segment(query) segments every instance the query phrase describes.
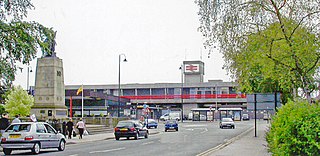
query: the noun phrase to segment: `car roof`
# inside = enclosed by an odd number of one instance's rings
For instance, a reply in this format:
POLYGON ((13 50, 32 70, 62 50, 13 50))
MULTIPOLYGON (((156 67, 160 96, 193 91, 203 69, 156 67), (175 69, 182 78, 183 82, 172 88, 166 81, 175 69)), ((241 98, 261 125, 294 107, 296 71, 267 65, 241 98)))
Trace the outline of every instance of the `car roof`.
POLYGON ((14 124, 36 124, 36 123, 49 124, 45 122, 20 122, 18 123, 11 123, 14 124))

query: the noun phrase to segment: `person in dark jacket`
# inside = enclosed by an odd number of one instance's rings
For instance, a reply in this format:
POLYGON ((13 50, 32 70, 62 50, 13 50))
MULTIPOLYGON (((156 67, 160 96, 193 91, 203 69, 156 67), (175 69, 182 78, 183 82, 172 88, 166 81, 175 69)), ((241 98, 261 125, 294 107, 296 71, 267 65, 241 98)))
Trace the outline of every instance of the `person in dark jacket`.
POLYGON ((8 117, 9 119, 9 115, 7 113, 3 113, 2 116, 2 118, 0 120, 0 128, 1 136, 3 134, 5 130, 10 124, 8 117))
POLYGON ((72 134, 74 126, 73 121, 72 123, 72 118, 70 118, 66 125, 67 127, 68 135, 68 139, 71 139, 72 134))
POLYGON ((67 132, 66 128, 67 130, 67 126, 65 121, 63 121, 62 128, 63 135, 66 137, 67 132))

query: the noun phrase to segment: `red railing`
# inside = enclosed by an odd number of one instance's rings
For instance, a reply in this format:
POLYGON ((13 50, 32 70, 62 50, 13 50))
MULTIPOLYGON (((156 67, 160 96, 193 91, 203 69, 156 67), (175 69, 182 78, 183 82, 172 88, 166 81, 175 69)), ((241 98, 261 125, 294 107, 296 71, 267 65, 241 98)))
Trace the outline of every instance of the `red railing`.
POLYGON ((246 95, 244 94, 185 94, 181 95, 151 95, 133 96, 121 96, 121 98, 125 98, 135 100, 152 99, 182 99, 180 98, 187 99, 200 99, 225 98, 246 98, 246 95))

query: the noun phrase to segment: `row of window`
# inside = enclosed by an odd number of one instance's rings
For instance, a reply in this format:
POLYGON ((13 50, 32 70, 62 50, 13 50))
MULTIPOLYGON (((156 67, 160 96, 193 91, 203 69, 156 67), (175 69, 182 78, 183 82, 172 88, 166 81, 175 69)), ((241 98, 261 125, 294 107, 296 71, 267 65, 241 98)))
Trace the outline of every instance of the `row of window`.
MULTIPOLYGON (((146 88, 142 89, 122 89, 122 94, 120 95, 127 96, 131 96, 138 95, 136 96, 151 95, 174 95, 181 94, 181 88, 146 88)), ((215 87, 210 88, 210 87, 206 88, 183 88, 183 94, 198 94, 196 95, 203 94, 236 94, 236 91, 234 87, 219 87, 218 86, 217 91, 215 87)), ((118 95, 118 90, 116 89, 107 91, 110 92, 108 93, 114 95, 118 95)))

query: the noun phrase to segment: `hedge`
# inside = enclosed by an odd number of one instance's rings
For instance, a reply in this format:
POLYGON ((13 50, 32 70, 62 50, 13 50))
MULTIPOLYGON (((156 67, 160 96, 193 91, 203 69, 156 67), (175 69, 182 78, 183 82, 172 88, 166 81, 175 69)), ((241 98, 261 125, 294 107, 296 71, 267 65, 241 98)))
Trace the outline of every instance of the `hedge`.
POLYGON ((297 100, 295 101, 288 101, 288 103, 279 109, 277 113, 273 118, 270 129, 266 134, 266 139, 268 143, 268 151, 275 155, 313 155, 320 155, 320 107, 319 103, 311 104, 304 100, 297 100))

